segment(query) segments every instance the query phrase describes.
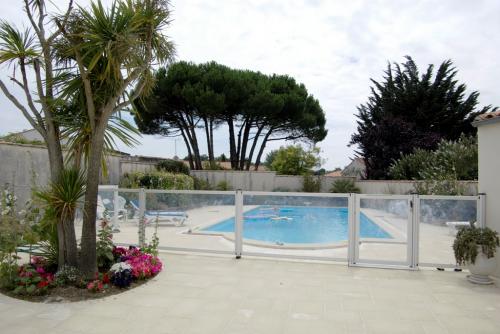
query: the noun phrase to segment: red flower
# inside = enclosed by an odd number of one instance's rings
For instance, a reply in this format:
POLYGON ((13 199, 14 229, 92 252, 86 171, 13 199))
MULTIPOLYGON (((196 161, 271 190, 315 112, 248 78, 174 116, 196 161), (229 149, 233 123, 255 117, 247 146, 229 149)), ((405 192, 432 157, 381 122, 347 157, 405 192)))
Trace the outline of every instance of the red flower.
POLYGON ((106 273, 104 273, 102 278, 102 282, 105 284, 109 284, 110 283, 110 279, 108 274, 106 273))
POLYGON ((48 286, 49 284, 49 282, 47 281, 41 281, 37 284, 37 288, 41 288, 40 289, 48 286))

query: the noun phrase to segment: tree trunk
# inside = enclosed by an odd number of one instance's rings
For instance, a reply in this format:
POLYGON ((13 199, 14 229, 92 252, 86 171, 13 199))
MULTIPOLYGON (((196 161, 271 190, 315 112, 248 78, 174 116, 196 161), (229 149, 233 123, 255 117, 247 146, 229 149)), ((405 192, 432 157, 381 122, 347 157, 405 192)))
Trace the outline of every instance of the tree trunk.
POLYGON ((199 170, 203 169, 201 161, 197 139, 195 131, 195 125, 193 119, 188 116, 187 115, 187 119, 182 118, 182 122, 184 126, 186 135, 189 140, 190 141, 194 157, 194 161, 195 169, 199 170))
POLYGON ((230 154, 231 168, 235 170, 236 164, 236 158, 235 160, 236 154, 235 140, 234 125, 233 120, 234 119, 231 118, 227 119, 227 123, 229 130, 229 134, 230 154))
POLYGON ((242 132, 246 125, 247 121, 246 119, 241 125, 238 132, 238 137, 237 148, 235 158, 235 170, 239 170, 240 168, 240 158, 242 139, 242 132))
POLYGON ((213 125, 213 120, 211 117, 210 122, 210 143, 209 148, 214 159, 215 161, 214 148, 213 131, 214 130, 213 125))
MULTIPOLYGON (((58 267, 60 268, 64 265, 77 266, 77 245, 74 224, 74 215, 57 222, 58 242, 58 267)), ((64 168, 64 164, 63 155, 58 132, 50 121, 47 124, 47 138, 46 140, 49 157, 51 173, 51 180, 53 183, 57 183, 64 168)))
POLYGON ((267 141, 270 136, 272 132, 272 129, 270 129, 266 134, 261 145, 258 155, 256 159, 254 170, 257 171, 261 161, 262 155, 264 151, 267 141))
POLYGON ((211 148, 211 127, 212 123, 211 119, 210 122, 207 118, 203 118, 205 125, 205 131, 207 144, 207 148, 209 160, 209 164, 211 168, 214 168, 215 164, 213 152, 211 148))
POLYGON ((246 122, 246 125, 243 134, 241 150, 240 155, 240 164, 239 168, 240 170, 244 170, 246 159, 246 152, 248 144, 248 140, 251 128, 252 128, 253 120, 251 119, 246 122))
POLYGON ((101 161, 104 143, 104 132, 106 127, 107 119, 97 119, 94 131, 93 131, 90 151, 88 160, 84 211, 81 242, 81 255, 79 267, 85 277, 91 279, 97 270, 96 247, 96 216, 98 189, 101 161))
POLYGON ((246 163, 246 170, 249 171, 251 166, 251 163, 256 146, 261 133, 264 128, 264 125, 261 125, 258 129, 258 130, 254 138, 251 149, 249 155, 249 157, 246 163))
POLYGON ((193 170, 195 169, 194 166, 193 158, 191 149, 189 141, 185 134, 181 126, 180 128, 181 134, 186 146, 188 153, 188 160, 190 169, 193 170))

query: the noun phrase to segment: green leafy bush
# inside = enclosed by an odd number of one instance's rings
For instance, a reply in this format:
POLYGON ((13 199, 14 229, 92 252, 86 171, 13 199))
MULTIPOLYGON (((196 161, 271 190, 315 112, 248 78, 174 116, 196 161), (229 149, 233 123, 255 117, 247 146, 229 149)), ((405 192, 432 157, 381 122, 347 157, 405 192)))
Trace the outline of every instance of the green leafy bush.
POLYGON ((303 192, 316 193, 320 192, 321 185, 321 181, 320 178, 309 174, 307 174, 303 176, 303 192))
POLYGON ((176 174, 182 174, 189 175, 189 167, 182 161, 175 160, 171 159, 167 159, 160 161, 156 166, 157 170, 176 174))
POLYGON ((194 189, 197 190, 212 190, 212 188, 210 184, 206 179, 195 177, 193 177, 194 185, 194 189))
POLYGON ((120 186, 126 188, 143 188, 152 189, 175 190, 190 190, 194 189, 194 181, 192 177, 184 174, 177 174, 161 171, 153 171, 146 173, 140 172, 128 173, 124 174, 120 181, 120 186))
POLYGON ((439 143, 437 149, 433 151, 418 149, 411 154, 402 156, 398 161, 394 162, 390 168, 390 176, 395 179, 418 180, 426 180, 423 184, 424 188, 416 190, 424 191, 423 194, 433 194, 452 195, 461 194, 461 189, 458 188, 457 180, 475 180, 478 176, 478 151, 477 138, 474 136, 467 136, 463 135, 456 141, 452 141, 444 140, 439 143))
POLYGON ((336 180, 333 184, 331 189, 330 190, 331 193, 360 193, 360 189, 356 186, 354 180, 350 179, 339 179, 341 180, 336 180))
POLYGON ((298 145, 295 146, 291 145, 286 147, 281 147, 275 152, 270 152, 266 161, 270 166, 271 170, 275 171, 279 174, 288 175, 304 175, 310 173, 313 168, 321 166, 321 159, 319 156, 320 151, 319 148, 315 147, 309 150, 305 150, 302 146, 298 145))
POLYGON ((480 247, 482 252, 489 258, 494 257, 496 250, 500 245, 500 241, 497 232, 486 227, 484 228, 476 228, 472 222, 470 226, 461 227, 457 233, 455 240, 453 244, 453 248, 456 260, 459 265, 464 265, 468 263, 474 263, 478 254, 478 248, 480 247))
POLYGON ((112 239, 113 234, 111 228, 105 220, 101 225, 101 229, 99 230, 97 235, 98 239, 96 245, 97 262, 98 268, 106 270, 110 268, 114 261, 114 257, 113 252, 114 245, 112 239))
POLYGON ((216 190, 225 191, 231 190, 232 188, 229 182, 228 182, 224 180, 217 183, 217 184, 215 188, 216 190))

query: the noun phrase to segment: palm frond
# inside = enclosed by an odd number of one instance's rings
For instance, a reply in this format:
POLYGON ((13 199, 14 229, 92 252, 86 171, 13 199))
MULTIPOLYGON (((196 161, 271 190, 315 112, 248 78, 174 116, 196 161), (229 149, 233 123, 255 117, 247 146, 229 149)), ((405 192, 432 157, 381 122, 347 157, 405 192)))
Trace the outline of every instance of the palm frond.
POLYGON ((26 28, 23 32, 5 21, 0 21, 0 63, 11 63, 15 61, 25 61, 33 58, 38 57, 39 53, 37 48, 35 36, 31 32, 30 28, 26 28))

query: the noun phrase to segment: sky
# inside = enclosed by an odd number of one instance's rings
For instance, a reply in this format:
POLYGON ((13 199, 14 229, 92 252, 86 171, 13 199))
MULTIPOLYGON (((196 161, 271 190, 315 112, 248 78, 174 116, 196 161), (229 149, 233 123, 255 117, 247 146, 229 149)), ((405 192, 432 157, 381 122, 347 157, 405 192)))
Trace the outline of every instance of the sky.
MULTIPOLYGON (((500 22, 497 17, 500 12, 500 0, 447 0, 433 1, 401 0, 396 1, 354 0, 216 0, 171 0, 172 22, 165 32, 176 45, 176 59, 201 63, 213 60, 235 68, 255 70, 268 74, 288 74, 307 86, 308 91, 319 100, 327 119, 328 136, 319 145, 325 168, 345 167, 354 155, 354 147, 347 147, 351 136, 356 130, 356 106, 366 102, 370 94, 370 78, 381 80, 388 62, 402 62, 405 55, 411 55, 422 71, 430 64, 438 64, 450 58, 458 70, 458 80, 467 84, 469 92, 478 91, 480 106, 487 105, 500 106, 500 96, 497 91, 500 74, 500 22)), ((133 154, 166 157, 185 156, 187 152, 181 139, 142 136, 140 145, 134 148, 119 146, 120 150, 133 154)), ((0 134, 28 129, 29 125, 18 110, 0 92, 0 134)), ((0 17, 21 26, 26 24, 20 1, 4 0, 0 17)), ((215 151, 217 155, 228 152, 226 129, 221 128, 215 135, 215 151)), ((13 69, 1 67, 0 78, 6 82, 13 69)), ((287 144, 283 142, 273 142, 268 146, 268 150, 287 144)), ((62 10, 67 0, 53 0, 62 10)), ((16 96, 22 97, 11 83, 7 83, 16 96)), ((79 5, 86 6, 90 0, 75 0, 79 5)), ((102 0, 109 5, 111 0, 102 0)))

